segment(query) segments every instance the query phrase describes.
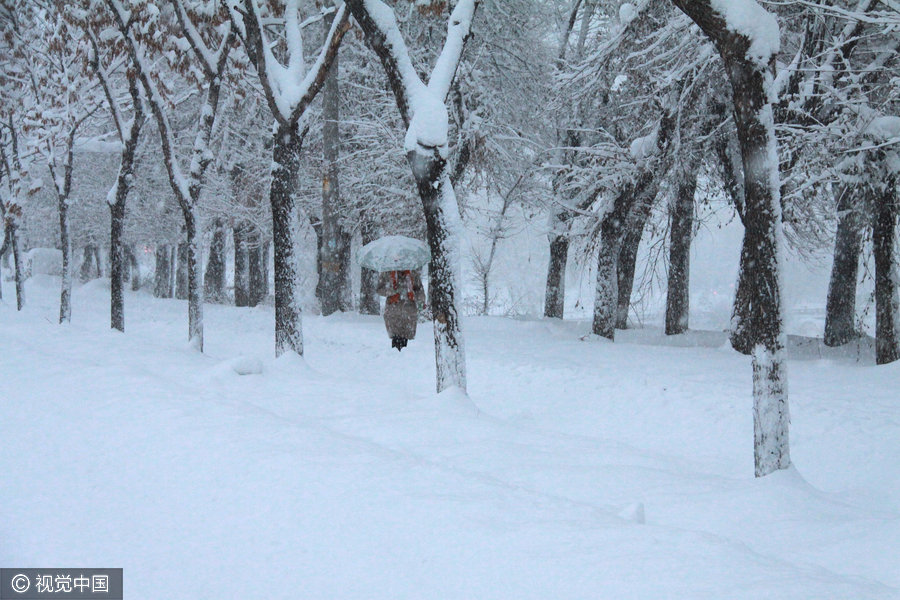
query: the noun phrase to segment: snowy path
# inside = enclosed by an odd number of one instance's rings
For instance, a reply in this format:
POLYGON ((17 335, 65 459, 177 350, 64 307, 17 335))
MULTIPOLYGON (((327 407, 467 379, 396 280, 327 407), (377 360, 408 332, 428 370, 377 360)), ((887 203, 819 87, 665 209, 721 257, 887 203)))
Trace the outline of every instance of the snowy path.
POLYGON ((77 289, 71 326, 55 326, 54 284, 42 281, 30 285, 29 309, 22 315, 0 303, 0 563, 4 566, 123 566, 128 598, 807 598, 900 598, 900 404, 897 400, 900 366, 873 368, 848 359, 793 360, 790 364, 793 457, 798 469, 757 481, 752 476, 749 363, 711 332, 681 339, 698 347, 667 347, 653 330, 625 331, 617 344, 580 341, 587 324, 483 319, 467 320, 471 400, 451 393, 435 396, 429 327, 401 355, 390 349, 379 319, 350 316, 305 319, 308 358, 271 360, 271 310, 207 306, 207 356, 186 349, 185 303, 138 294, 127 297, 127 335, 106 330, 106 293, 99 281, 77 289))

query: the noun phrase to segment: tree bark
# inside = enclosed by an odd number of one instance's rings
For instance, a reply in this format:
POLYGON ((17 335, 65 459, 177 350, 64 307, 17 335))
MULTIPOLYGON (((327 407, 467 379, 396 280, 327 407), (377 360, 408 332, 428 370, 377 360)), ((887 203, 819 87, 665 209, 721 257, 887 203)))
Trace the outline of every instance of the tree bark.
POLYGON ((858 196, 847 187, 839 192, 837 224, 832 267, 827 297, 824 336, 824 343, 828 346, 838 346, 848 343, 859 336, 855 326, 857 281, 862 242, 862 219, 856 203, 858 196))
POLYGON ((175 263, 175 273, 174 296, 177 299, 184 300, 189 298, 189 262, 188 258, 190 242, 182 242, 177 245, 177 251, 175 263))
POLYGON ((668 270, 665 330, 666 335, 674 335, 683 333, 688 329, 689 317, 689 278, 690 252, 693 230, 694 198, 697 182, 697 169, 690 169, 678 183, 676 196, 672 209, 670 224, 669 268, 668 270))
POLYGON ((627 320, 630 309, 635 277, 637 256, 644 229, 649 218, 653 203, 645 200, 636 205, 628 222, 628 227, 621 244, 617 262, 617 292, 616 329, 627 329, 627 320))
MULTIPOLYGON (((111 274, 110 279, 111 301, 110 310, 111 328, 124 332, 125 325, 124 314, 124 297, 123 290, 125 274, 125 260, 122 236, 124 227, 125 209, 125 203, 127 192, 127 187, 121 198, 117 198, 115 204, 109 206, 111 218, 110 229, 110 268, 111 274)), ((120 182, 119 191, 123 187, 120 182)))
MULTIPOLYGON (((341 203, 338 162, 340 153, 339 108, 340 103, 339 88, 339 58, 335 56, 322 90, 323 146, 324 171, 322 181, 322 218, 318 262, 320 266, 317 290, 321 311, 325 315, 348 310, 349 288, 349 253, 345 248, 349 242, 349 237, 344 231, 341 221, 341 203)), ((330 13, 324 20, 325 43, 334 15, 330 13)))
POLYGON ((94 269, 94 256, 95 248, 94 244, 88 244, 83 247, 82 262, 79 271, 79 278, 82 283, 89 281, 92 277, 91 271, 94 269))
POLYGON ((235 306, 240 307, 244 307, 249 306, 249 267, 248 244, 247 238, 249 226, 246 222, 238 221, 233 225, 234 255, 234 298, 235 306))
POLYGON ((171 287, 170 283, 171 279, 170 268, 171 261, 170 254, 170 247, 167 245, 158 245, 156 249, 155 262, 155 278, 154 295, 158 298, 171 298, 171 287))
POLYGON ((224 224, 221 219, 215 219, 214 227, 204 279, 205 296, 209 301, 220 303, 225 301, 225 249, 226 239, 224 224))
POLYGON ((60 300, 59 321, 60 324, 71 321, 71 305, 72 283, 71 254, 71 245, 69 236, 68 221, 68 199, 64 196, 60 196, 58 200, 58 211, 60 231, 60 242, 62 254, 62 271, 60 300))
POLYGON ((131 287, 132 291, 138 291, 141 286, 140 267, 135 250, 134 246, 125 246, 125 247, 129 268, 131 280, 131 287))
POLYGON ((252 235, 248 253, 248 271, 249 277, 248 281, 249 285, 248 292, 248 305, 252 307, 256 306, 263 302, 268 294, 268 281, 267 266, 268 250, 267 245, 263 243, 260 231, 254 231, 252 235))
MULTIPOLYGON (((788 397, 786 388, 785 341, 779 283, 779 258, 782 233, 777 149, 774 128, 774 117, 770 94, 774 82, 775 56, 770 54, 764 64, 749 53, 753 39, 733 30, 709 0, 671 0, 711 38, 722 58, 732 86, 735 122, 741 151, 744 175, 744 214, 745 231, 742 252, 747 258, 742 267, 750 298, 750 309, 746 325, 753 351, 754 441, 755 476, 760 477, 790 466, 788 397)), ((772 17, 761 10, 761 17, 772 17)))
POLYGON ((440 157, 436 149, 430 156, 413 149, 407 155, 424 209, 427 236, 431 254, 429 273, 429 303, 432 310, 435 342, 436 388, 439 393, 452 386, 466 390, 466 370, 463 337, 457 308, 456 289, 457 283, 458 239, 453 230, 459 219, 458 207, 446 169, 446 160, 440 157))
MULTIPOLYGON (((378 273, 369 269, 362 267, 360 273, 359 313, 369 315, 380 315, 380 301, 376 290, 378 281, 378 273)), ((362 218, 361 237, 361 243, 364 245, 376 239, 376 230, 364 214, 362 218)))
POLYGON ((567 233, 551 234, 550 241, 550 255, 547 273, 544 310, 544 316, 548 318, 555 318, 560 319, 564 318, 565 290, 565 275, 569 245, 569 237, 567 233))
POLYGON ((876 364, 883 365, 900 359, 900 299, 898 299, 897 260, 895 244, 897 212, 897 201, 894 190, 894 182, 890 181, 875 209, 873 223, 873 250, 875 262, 876 354, 876 364))
MULTIPOLYGON (((4 229, 6 240, 12 253, 16 296, 17 310, 20 311, 24 308, 25 302, 24 275, 23 271, 24 267, 23 257, 21 255, 20 244, 18 234, 18 226, 14 220, 16 216, 8 216, 5 223, 4 229)), ((14 206, 13 209, 18 211, 18 206, 14 206)))
POLYGON ((203 297, 201 254, 197 232, 198 218, 192 209, 190 218, 185 218, 187 234, 187 240, 186 259, 187 265, 189 316, 188 324, 189 332, 189 344, 199 351, 203 352, 203 317, 202 313, 203 297))
POLYGON ((290 351, 303 355, 302 320, 300 294, 293 243, 293 233, 297 228, 298 217, 295 205, 295 192, 303 135, 298 131, 296 123, 279 125, 274 137, 272 182, 270 192, 270 199, 273 222, 275 298, 275 345, 276 357, 290 351))

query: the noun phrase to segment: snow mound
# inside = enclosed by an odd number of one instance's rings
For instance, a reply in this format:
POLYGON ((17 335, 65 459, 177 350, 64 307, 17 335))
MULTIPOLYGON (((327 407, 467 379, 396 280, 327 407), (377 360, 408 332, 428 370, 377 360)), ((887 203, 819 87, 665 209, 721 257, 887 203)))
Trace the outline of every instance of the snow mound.
POLYGON ((644 503, 637 502, 625 506, 618 514, 620 518, 639 524, 646 524, 644 503))
POLYGON ((451 387, 437 394, 433 397, 437 400, 436 405, 446 412, 459 415, 473 416, 477 416, 482 413, 465 391, 457 387, 451 387))
POLYGON ((263 373, 263 363, 258 358, 249 356, 239 356, 234 358, 226 360, 213 367, 212 372, 218 375, 231 375, 235 374, 241 376, 259 374, 263 373))
POLYGON ((26 253, 26 261, 30 275, 41 275, 62 276, 62 253, 60 250, 51 248, 33 248, 26 253))

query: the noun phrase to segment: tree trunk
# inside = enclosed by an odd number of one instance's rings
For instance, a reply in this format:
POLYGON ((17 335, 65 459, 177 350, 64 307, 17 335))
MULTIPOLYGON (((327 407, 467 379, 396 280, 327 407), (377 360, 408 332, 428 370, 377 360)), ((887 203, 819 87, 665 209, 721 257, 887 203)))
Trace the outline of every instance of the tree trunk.
POLYGON ((620 227, 606 217, 601 224, 601 234, 596 276, 595 300, 592 327, 592 333, 614 341, 615 333, 616 316, 618 305, 618 281, 617 266, 620 241, 620 227))
POLYGON ((140 290, 141 284, 140 267, 134 247, 135 246, 125 246, 131 279, 131 287, 132 291, 136 291, 140 290))
POLYGON ((220 303, 225 301, 225 248, 226 240, 224 225, 221 219, 215 219, 214 229, 209 252, 206 271, 204 277, 205 296, 209 301, 220 303))
POLYGON ((631 304, 636 268, 636 260, 643 233, 653 204, 646 199, 636 205, 630 218, 628 228, 622 241, 617 263, 617 307, 615 328, 620 329, 626 329, 628 316, 631 304))
POLYGON ((171 297, 171 288, 170 283, 171 279, 170 268, 171 262, 170 253, 170 249, 168 245, 158 245, 156 249, 155 262, 155 278, 154 295, 158 298, 167 298, 171 297))
POLYGON ((417 184, 418 193, 422 201, 426 223, 426 229, 431 255, 429 274, 429 302, 433 315, 436 361, 436 388, 438 393, 453 386, 466 390, 466 370, 464 344, 456 297, 458 277, 459 243, 458 235, 459 219, 458 205, 446 169, 446 161, 435 152, 429 156, 415 150, 408 152, 407 157, 417 184))
POLYGON ((59 321, 60 324, 70 322, 71 318, 72 273, 71 264, 71 246, 68 227, 68 203, 67 198, 61 196, 58 201, 58 210, 60 230, 60 242, 62 253, 62 271, 60 300, 59 321))
POLYGON ((677 192, 672 209, 670 225, 670 244, 665 327, 666 336, 684 333, 688 328, 689 318, 689 274, 690 252, 693 230, 694 198, 697 182, 697 169, 692 169, 684 174, 677 187, 677 192))
POLYGON ((268 249, 263 243, 261 234, 255 230, 252 235, 248 253, 249 290, 248 299, 248 305, 253 307, 263 302, 268 294, 266 266, 268 249))
MULTIPOLYGON (((359 308, 360 314, 375 315, 380 314, 380 302, 379 297, 376 291, 378 280, 378 273, 369 269, 362 267, 360 273, 360 285, 359 308)), ((361 243, 364 245, 376 239, 376 230, 364 215, 361 230, 361 243)))
POLYGON ((547 273, 544 312, 544 317, 562 319, 564 315, 565 293, 565 275, 569 243, 569 237, 567 233, 551 234, 550 245, 550 256, 547 273))
POLYGON ((17 304, 17 310, 20 311, 24 308, 25 303, 24 270, 24 259, 21 252, 20 242, 18 234, 18 225, 10 222, 7 226, 9 229, 10 242, 12 246, 14 265, 14 273, 17 304))
MULTIPOLYGON (((611 208, 602 219, 600 226, 600 240, 596 276, 595 296, 592 327, 592 334, 614 340, 619 303, 618 280, 618 260, 628 218, 633 209, 644 197, 653 179, 653 174, 646 172, 640 175, 637 182, 627 184, 616 197, 611 208)), ((655 192, 646 197, 655 196, 655 192)))
POLYGON ((854 205, 858 198, 848 187, 841 190, 837 207, 838 219, 835 241, 833 263, 827 296, 824 341, 827 346, 839 346, 847 343, 858 337, 855 325, 857 280, 862 241, 861 215, 854 205))
POLYGON ((94 267, 94 260, 95 244, 88 244, 83 247, 82 263, 79 269, 79 278, 82 283, 89 281, 92 277, 92 273, 91 272, 94 267))
POLYGON ((752 329, 750 325, 752 290, 749 280, 750 267, 748 263, 750 259, 747 251, 746 244, 742 243, 741 253, 739 261, 739 270, 731 316, 729 340, 733 349, 745 355, 750 355, 753 347, 752 329))
POLYGON ((189 298, 189 261, 188 257, 190 242, 182 242, 177 245, 177 252, 175 262, 175 273, 174 298, 184 300, 189 298))
POLYGON ((248 243, 247 239, 249 226, 246 222, 238 221, 233 225, 234 257, 234 298, 235 306, 240 307, 249 306, 249 266, 248 243))
MULTIPOLYGON (((323 146, 324 170, 322 182, 322 218, 318 261, 320 265, 317 290, 322 314, 326 315, 350 309, 347 303, 349 296, 349 253, 346 248, 350 238, 344 231, 341 222, 341 204, 338 163, 340 154, 339 109, 339 59, 335 56, 322 90, 323 146)), ((325 18, 324 29, 326 38, 334 16, 332 12, 325 18)))
MULTIPOLYGON (((755 476, 760 477, 790 466, 789 445, 789 418, 786 385, 787 374, 784 360, 785 338, 779 282, 779 258, 782 235, 778 159, 771 94, 774 86, 775 56, 770 54, 764 63, 750 51, 752 39, 729 26, 724 16, 714 7, 711 0, 673 0, 712 40, 722 58, 732 86, 735 123, 740 145, 744 175, 744 216, 745 230, 742 253, 747 259, 742 266, 750 299, 750 309, 747 321, 753 352, 754 442, 755 476)), ((761 16, 773 20, 765 26, 777 26, 774 17, 764 11, 761 16)))
POLYGON ((900 359, 900 300, 898 300, 898 280, 895 272, 897 260, 895 245, 897 207, 893 180, 886 185, 886 189, 875 208, 873 224, 873 250, 875 261, 876 344, 876 365, 886 364, 900 359))
MULTIPOLYGON (((125 260, 122 236, 124 227, 125 207, 125 198, 117 199, 116 203, 110 206, 111 223, 110 228, 110 267, 111 275, 110 279, 111 299, 110 313, 111 319, 111 328, 124 332, 124 297, 123 290, 125 275, 125 260)), ((159 268, 159 260, 156 267, 159 268)))
POLYGON ((270 199, 273 223, 275 298, 275 347, 276 357, 290 351, 303 355, 302 320, 299 284, 294 253, 293 235, 296 230, 298 217, 295 205, 295 189, 303 138, 295 124, 279 126, 274 136, 272 181, 270 191, 270 199))
POLYGON ((203 352, 203 317, 202 313, 203 299, 203 290, 201 256, 200 248, 197 233, 197 224, 198 220, 196 214, 190 213, 190 218, 185 214, 187 239, 186 250, 188 300, 189 304, 189 344, 198 351, 203 352))

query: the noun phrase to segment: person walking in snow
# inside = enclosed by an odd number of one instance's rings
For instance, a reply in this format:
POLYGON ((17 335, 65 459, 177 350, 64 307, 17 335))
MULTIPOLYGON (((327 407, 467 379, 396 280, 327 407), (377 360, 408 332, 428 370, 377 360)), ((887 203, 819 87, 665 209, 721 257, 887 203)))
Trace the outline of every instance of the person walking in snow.
POLYGON ((424 305, 425 295, 420 275, 418 270, 395 270, 381 273, 377 289, 379 294, 387 297, 383 314, 385 325, 393 347, 400 351, 407 345, 408 340, 414 339, 416 331, 419 305, 424 305))

